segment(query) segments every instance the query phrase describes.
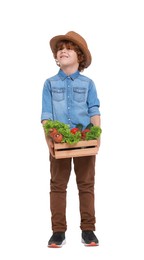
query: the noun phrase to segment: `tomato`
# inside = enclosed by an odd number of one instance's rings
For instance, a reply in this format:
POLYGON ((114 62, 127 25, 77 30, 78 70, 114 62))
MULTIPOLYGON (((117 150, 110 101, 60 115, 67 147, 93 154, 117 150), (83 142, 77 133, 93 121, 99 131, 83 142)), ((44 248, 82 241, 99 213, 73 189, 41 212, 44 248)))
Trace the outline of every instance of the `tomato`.
POLYGON ((91 129, 86 129, 82 131, 82 139, 85 139, 86 137, 86 133, 91 131, 89 130, 91 129))
POLYGON ((56 128, 52 128, 51 130, 50 128, 49 135, 52 139, 53 137, 53 136, 57 134, 58 132, 56 128))
POLYGON ((79 128, 75 127, 77 128, 73 128, 70 130, 72 134, 76 134, 76 132, 80 131, 79 128))
POLYGON ((53 136, 53 139, 56 143, 60 143, 61 142, 63 138, 62 134, 58 133, 53 136))

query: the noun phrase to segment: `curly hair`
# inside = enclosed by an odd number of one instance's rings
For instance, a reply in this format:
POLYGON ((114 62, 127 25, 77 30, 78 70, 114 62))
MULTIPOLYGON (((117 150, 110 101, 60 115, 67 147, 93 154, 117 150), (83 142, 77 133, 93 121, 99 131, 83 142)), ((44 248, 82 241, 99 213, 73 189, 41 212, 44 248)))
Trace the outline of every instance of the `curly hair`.
MULTIPOLYGON (((56 48, 54 54, 55 61, 57 57, 57 53, 60 49, 61 50, 65 47, 66 49, 70 49, 75 51, 77 54, 79 66, 78 69, 80 72, 84 70, 86 66, 86 60, 85 56, 79 47, 79 46, 74 43, 70 41, 64 40, 65 41, 61 41, 57 43, 56 48)), ((60 66, 58 62, 56 60, 57 65, 60 66)))

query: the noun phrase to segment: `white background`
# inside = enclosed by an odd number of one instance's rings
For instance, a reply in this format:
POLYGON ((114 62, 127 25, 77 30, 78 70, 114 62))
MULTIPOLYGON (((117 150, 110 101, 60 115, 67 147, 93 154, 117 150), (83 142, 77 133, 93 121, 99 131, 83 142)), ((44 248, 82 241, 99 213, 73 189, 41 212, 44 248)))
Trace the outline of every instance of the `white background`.
POLYGON ((68 259, 71 255, 83 259, 102 259, 113 260, 118 259, 144 259, 143 247, 144 221, 143 205, 144 191, 143 187, 144 161, 143 157, 144 137, 143 111, 144 63, 144 9, 141 0, 109 0, 69 1, 23 0, 2 0, 0 4, 0 151, 1 155, 0 166, 0 249, 1 259, 68 259), (102 125, 103 132, 101 148, 97 157, 96 172, 96 203, 97 229, 96 233, 100 241, 100 246, 96 248, 86 248, 81 243, 81 232, 79 228, 79 216, 78 193, 73 172, 68 186, 67 213, 68 230, 66 234, 67 244, 61 249, 55 250, 47 248, 47 242, 51 235, 51 226, 49 204, 49 182, 50 178, 49 171, 48 150, 44 138, 42 127, 40 123, 41 105, 41 97, 44 80, 49 77, 56 74, 58 70, 49 47, 49 41, 53 36, 66 33, 71 30, 78 32, 86 39, 93 58, 92 65, 83 72, 95 81, 101 103, 102 125))

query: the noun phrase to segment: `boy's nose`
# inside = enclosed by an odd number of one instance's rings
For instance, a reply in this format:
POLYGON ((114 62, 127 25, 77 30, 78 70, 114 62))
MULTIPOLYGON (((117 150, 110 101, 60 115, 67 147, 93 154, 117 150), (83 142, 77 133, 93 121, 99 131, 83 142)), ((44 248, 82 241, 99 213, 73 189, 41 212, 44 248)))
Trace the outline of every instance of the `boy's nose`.
POLYGON ((66 52, 66 48, 64 48, 60 51, 62 52, 66 52))

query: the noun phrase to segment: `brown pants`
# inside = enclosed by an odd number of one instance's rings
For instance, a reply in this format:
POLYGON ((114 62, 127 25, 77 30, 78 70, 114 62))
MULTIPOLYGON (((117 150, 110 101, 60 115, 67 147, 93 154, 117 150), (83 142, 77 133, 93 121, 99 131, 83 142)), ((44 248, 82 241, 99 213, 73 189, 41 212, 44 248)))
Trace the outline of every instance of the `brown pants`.
MULTIPOLYGON (((50 204, 52 220, 52 229, 54 233, 60 231, 65 232, 67 228, 66 217, 66 191, 71 171, 71 164, 72 158, 60 159, 56 159, 50 156, 50 169, 51 173, 50 188, 50 204)), ((79 157, 73 158, 74 168, 79 195, 80 210, 81 222, 80 226, 81 230, 95 230, 95 218, 94 197, 94 193, 95 171, 95 156, 87 156, 85 157, 79 157)))

